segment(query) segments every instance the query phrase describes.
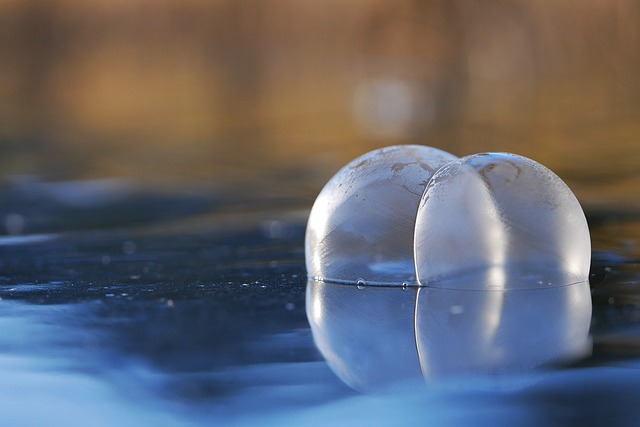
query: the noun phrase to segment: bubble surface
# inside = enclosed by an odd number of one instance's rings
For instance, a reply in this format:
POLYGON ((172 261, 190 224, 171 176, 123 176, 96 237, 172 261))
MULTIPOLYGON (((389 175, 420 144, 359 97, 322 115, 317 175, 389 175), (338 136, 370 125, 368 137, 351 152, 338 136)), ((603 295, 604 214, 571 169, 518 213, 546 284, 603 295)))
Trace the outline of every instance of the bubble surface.
POLYGON ((338 172, 326 185, 317 198, 311 211, 307 227, 305 243, 306 265, 309 277, 321 280, 342 283, 355 283, 360 280, 369 285, 385 284, 389 285, 416 284, 413 250, 413 241, 416 213, 420 199, 429 180, 440 167, 457 158, 453 155, 432 147, 413 145, 402 145, 382 148, 368 153, 354 160, 338 172))
POLYGON ((563 181, 549 169, 532 160, 518 155, 503 153, 484 153, 464 157, 450 163, 435 173, 422 197, 417 214, 415 232, 415 263, 419 283, 424 286, 454 288, 463 283, 471 289, 531 289, 560 286, 587 281, 590 264, 591 249, 589 231, 583 211, 575 196, 563 181), (482 274, 485 279, 461 281, 456 279, 473 274, 482 274))

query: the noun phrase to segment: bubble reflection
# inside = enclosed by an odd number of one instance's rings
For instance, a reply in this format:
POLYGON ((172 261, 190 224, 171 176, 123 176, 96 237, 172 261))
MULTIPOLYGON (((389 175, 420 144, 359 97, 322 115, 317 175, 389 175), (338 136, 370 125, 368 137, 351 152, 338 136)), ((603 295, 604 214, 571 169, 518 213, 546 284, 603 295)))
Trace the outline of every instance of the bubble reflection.
POLYGON ((469 280, 492 280, 488 272, 484 277, 477 275, 461 279, 458 285, 445 288, 410 288, 344 285, 308 280, 306 298, 307 315, 316 345, 331 368, 342 381, 358 391, 375 391, 398 383, 422 379, 429 381, 471 374, 506 374, 548 368, 584 357, 592 351, 589 333, 591 314, 590 291, 587 281, 566 286, 519 290, 470 290, 469 280))
POLYGON ((331 368, 341 380, 358 391, 371 391, 396 382, 422 377, 415 343, 414 316, 417 291, 416 287, 406 289, 372 286, 362 286, 344 285, 308 280, 306 295, 307 315, 316 345, 331 368))

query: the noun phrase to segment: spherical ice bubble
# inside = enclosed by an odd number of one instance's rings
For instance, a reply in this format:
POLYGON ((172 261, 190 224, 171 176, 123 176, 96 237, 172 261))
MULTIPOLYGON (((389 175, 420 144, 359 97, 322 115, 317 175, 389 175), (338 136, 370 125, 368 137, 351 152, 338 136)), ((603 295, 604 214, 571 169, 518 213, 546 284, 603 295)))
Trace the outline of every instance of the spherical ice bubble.
POLYGON ((460 287, 460 277, 479 274, 483 280, 464 280, 465 289, 531 289, 565 285, 588 281, 591 251, 588 226, 579 202, 563 181, 547 168, 532 160, 518 155, 502 153, 487 153, 468 156, 452 162, 437 171, 429 182, 418 209, 415 231, 415 262, 419 284, 433 287, 460 287))
POLYGON ((413 251, 413 240, 416 211, 425 186, 436 170, 458 157, 434 148, 415 145, 403 145, 383 148, 368 153, 354 160, 338 172, 325 186, 316 200, 310 214, 306 233, 305 250, 308 276, 320 280, 345 283, 378 284, 416 284, 413 251))

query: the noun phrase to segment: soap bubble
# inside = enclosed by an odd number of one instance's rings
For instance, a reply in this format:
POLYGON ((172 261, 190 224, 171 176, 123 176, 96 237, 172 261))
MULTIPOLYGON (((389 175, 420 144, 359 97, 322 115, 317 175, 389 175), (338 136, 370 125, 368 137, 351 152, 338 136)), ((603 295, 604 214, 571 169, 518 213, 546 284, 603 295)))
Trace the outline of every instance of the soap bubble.
MULTIPOLYGON (((480 275, 470 275, 456 285, 459 289, 451 289, 424 287, 419 288, 416 309, 416 342, 423 374, 427 380, 473 373, 478 374, 506 374, 559 365, 588 356, 591 350, 589 334, 591 315, 591 296, 588 282, 534 289, 508 290, 464 290, 478 287, 491 278, 480 275)), ((512 286, 517 279, 509 277, 512 286)))
POLYGON ((559 177, 543 166, 529 159, 512 154, 489 153, 469 156, 453 161, 436 172, 425 190, 416 216, 415 243, 416 270, 421 286, 416 305, 416 339, 423 375, 428 379, 471 372, 482 373, 517 372, 570 360, 586 355, 590 351, 589 331, 592 308, 588 280, 590 257, 590 238, 585 216, 575 196, 559 177))
POLYGON ((354 160, 338 172, 325 186, 316 200, 310 214, 306 233, 305 250, 308 275, 319 280, 348 283, 371 284, 416 284, 413 251, 413 240, 416 212, 421 197, 428 181, 441 166, 458 158, 448 153, 431 147, 412 145, 387 147, 370 152, 354 160))
POLYGON ((534 161, 521 156, 503 153, 486 153, 468 156, 452 162, 437 171, 429 183, 420 203, 416 219, 415 236, 415 258, 418 280, 421 285, 436 287, 452 287, 461 286, 454 280, 469 274, 483 273, 485 280, 465 281, 469 289, 518 289, 543 288, 587 281, 591 255, 589 231, 584 214, 575 196, 562 180, 547 168, 534 161))
POLYGON ((399 382, 422 378, 415 341, 414 326, 414 309, 416 300, 417 286, 405 289, 397 287, 367 286, 360 288, 355 286, 321 282, 310 279, 307 284, 306 297, 306 310, 314 341, 330 367, 342 381, 354 389, 364 392, 378 390, 399 382))

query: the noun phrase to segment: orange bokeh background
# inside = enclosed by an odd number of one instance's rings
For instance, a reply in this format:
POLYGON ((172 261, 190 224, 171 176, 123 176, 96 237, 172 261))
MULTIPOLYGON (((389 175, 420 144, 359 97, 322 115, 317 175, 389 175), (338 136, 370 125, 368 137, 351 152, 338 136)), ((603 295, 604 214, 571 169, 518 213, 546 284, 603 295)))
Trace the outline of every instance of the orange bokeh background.
POLYGON ((121 177, 157 185, 198 185, 209 182, 227 186, 252 185, 258 191, 281 191, 312 198, 334 171, 359 154, 384 145, 411 143, 431 145, 461 156, 483 151, 511 151, 540 161, 566 180, 584 204, 640 207, 640 26, 640 3, 628 0, 501 1, 335 0, 316 2, 305 0, 132 0, 0 0, 0 174, 6 178, 28 174, 51 180, 121 177))

